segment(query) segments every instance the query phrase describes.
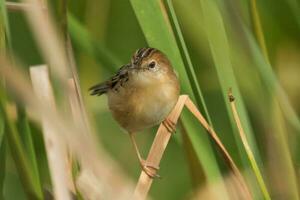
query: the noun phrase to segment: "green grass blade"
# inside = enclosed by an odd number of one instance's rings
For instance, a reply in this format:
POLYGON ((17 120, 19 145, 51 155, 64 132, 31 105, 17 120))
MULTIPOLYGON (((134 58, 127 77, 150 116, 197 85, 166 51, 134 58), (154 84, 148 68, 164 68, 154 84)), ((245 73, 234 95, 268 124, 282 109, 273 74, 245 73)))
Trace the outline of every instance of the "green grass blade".
POLYGON ((0 144, 0 199, 4 199, 4 185, 6 165, 6 140, 3 138, 2 142, 0 144))
MULTIPOLYGON (((286 110, 287 108, 286 116, 294 126, 299 128, 300 123, 294 111, 290 105, 288 100, 283 90, 277 82, 273 71, 271 67, 267 67, 268 71, 260 74, 265 74, 265 79, 266 76, 270 77, 275 86, 274 88, 270 88, 269 93, 270 102, 274 101, 273 106, 269 109, 272 113, 270 114, 276 118, 277 116, 277 123, 274 123, 274 125, 278 131, 276 132, 277 137, 282 137, 281 142, 273 146, 285 153, 283 158, 285 159, 285 163, 286 175, 291 177, 288 182, 290 185, 290 192, 294 199, 298 199, 298 195, 297 186, 296 180, 294 179, 295 175, 292 165, 291 156, 288 152, 286 137, 285 136, 284 123, 281 117, 281 113, 278 109, 278 103, 277 99, 271 99, 275 96, 272 94, 277 92, 281 106, 284 106, 282 110, 286 110)), ((256 0, 250 0, 250 11, 254 30, 257 41, 267 66, 270 66, 270 62, 263 32, 263 29, 261 24, 258 10, 256 0)), ((264 187, 263 182, 259 180, 262 190, 264 187)), ((262 55, 257 52, 253 55, 262 55)), ((253 161, 250 159, 252 165, 254 165, 253 161)), ((268 81, 264 79, 268 86, 268 81)), ((259 174, 256 172, 257 179, 259 174)), ((263 195, 265 192, 263 189, 263 195)))
MULTIPOLYGON (((2 143, 4 139, 3 140, 4 136, 4 132, 5 126, 3 114, 4 113, 0 112, 0 141, 1 145, 2 143)), ((1 99, 1 95, 0 97, 1 99)))
POLYGON ((174 28, 174 32, 180 52, 182 56, 182 60, 184 64, 186 71, 188 77, 190 82, 191 88, 195 94, 195 98, 198 105, 203 105, 199 108, 203 108, 202 112, 206 115, 209 122, 212 126, 212 123, 206 106, 204 100, 199 84, 197 78, 194 68, 194 67, 191 60, 184 40, 176 15, 173 5, 171 0, 167 0, 167 7, 170 14, 170 19, 171 23, 174 28))
POLYGON ((4 117, 5 123, 7 128, 5 129, 6 131, 7 139, 9 147, 10 147, 11 153, 15 162, 15 165, 18 171, 24 189, 29 199, 43 199, 43 196, 42 191, 39 190, 39 186, 36 185, 34 181, 34 176, 30 168, 30 165, 26 156, 18 133, 16 128, 14 124, 9 118, 7 113, 5 112, 4 107, 3 99, 0 99, 1 100, 0 105, 0 112, 4 113, 4 117))
POLYGON ((245 150, 251 165, 255 175, 260 188, 264 197, 264 199, 269 200, 271 199, 262 175, 259 168, 252 151, 250 146, 245 135, 242 125, 240 121, 238 112, 236 109, 235 102, 236 102, 234 97, 231 92, 230 90, 229 92, 229 99, 236 124, 238 128, 241 140, 245 148, 245 150))
MULTIPOLYGON (((154 47, 159 49, 167 55, 178 72, 182 88, 182 92, 188 94, 195 101, 195 94, 191 87, 189 78, 188 78, 180 52, 180 51, 177 45, 171 25, 167 17, 167 14, 163 4, 160 1, 156 0, 147 1, 131 0, 131 3, 145 37, 149 46, 154 47)), ((217 180, 220 181, 221 175, 213 152, 205 131, 199 128, 193 120, 192 116, 183 111, 182 117, 182 121, 192 142, 193 146, 202 165, 208 181, 210 184, 217 180)), ((214 194, 216 199, 222 199, 226 198, 226 191, 219 191, 214 194)), ((202 102, 199 107, 203 106, 202 102)))
MULTIPOLYGON (((233 88, 233 91, 236 97, 241 100, 237 104, 237 109, 239 110, 242 123, 244 125, 247 135, 250 145, 254 152, 256 159, 260 160, 260 158, 255 140, 253 136, 253 133, 248 117, 244 104, 242 100, 238 85, 233 71, 232 64, 230 58, 229 50, 230 48, 228 43, 224 25, 223 20, 216 4, 212 1, 205 0, 201 0, 202 9, 204 18, 204 23, 211 52, 213 57, 214 63, 218 76, 222 90, 222 92, 228 113, 231 123, 232 127, 236 127, 235 126, 232 114, 231 114, 229 105, 227 102, 227 92, 229 88, 233 88)), ((237 134, 235 134, 236 141, 240 150, 242 160, 247 167, 249 164, 243 152, 243 147, 241 143, 237 134)))
POLYGON ((293 166, 293 164, 290 152, 290 148, 287 136, 292 134, 289 129, 283 125, 285 123, 280 116, 276 120, 269 120, 275 118, 275 115, 280 114, 274 110, 278 110, 278 103, 274 103, 279 99, 273 94, 277 92, 273 84, 277 83, 280 88, 279 82, 276 77, 271 65, 266 60, 257 42, 254 38, 254 34, 247 29, 245 25, 241 25, 242 30, 241 34, 245 34, 243 43, 239 43, 243 45, 238 47, 239 51, 235 50, 234 56, 237 60, 234 62, 237 63, 236 69, 243 66, 239 73, 239 77, 242 77, 244 83, 251 83, 247 86, 244 85, 247 91, 248 103, 253 106, 255 114, 261 119, 255 119, 262 122, 267 128, 263 128, 257 129, 258 136, 257 137, 269 143, 266 148, 270 149, 271 153, 266 153, 262 151, 269 159, 273 164, 265 165, 263 172, 269 171, 269 172, 274 170, 274 173, 266 175, 267 174, 261 174, 268 179, 269 191, 273 194, 278 192, 277 187, 285 186, 282 190, 287 194, 292 195, 288 197, 292 199, 297 199, 297 183, 293 166), (276 181, 273 181, 281 177, 287 177, 276 185, 276 181), (273 75, 274 80, 265 78, 273 75), (251 56, 244 56, 238 57, 241 55, 249 55, 249 51, 251 56), (248 45, 246 50, 244 44, 248 45), (281 130, 284 126, 286 130, 281 130), (247 88, 249 86, 252 88, 247 88))
MULTIPOLYGON (((187 75, 189 79, 190 83, 192 89, 195 94, 195 98, 198 105, 203 105, 199 108, 202 108, 201 112, 205 114, 207 117, 209 123, 213 126, 202 94, 192 62, 188 52, 187 46, 186 46, 177 17, 175 11, 173 4, 171 0, 166 0, 166 4, 170 18, 170 21, 173 28, 175 37, 177 41, 178 47, 179 48, 186 71, 187 75)), ((192 146, 191 147, 187 147, 185 148, 190 148, 194 147, 198 145, 203 142, 196 137, 195 138, 193 133, 192 135, 190 129, 187 134, 189 136, 188 140, 191 142, 192 146)), ((201 154, 199 147, 192 152, 195 152, 197 158, 203 161, 208 159, 205 157, 200 157, 201 154)), ((184 123, 186 124, 190 123, 184 119, 183 120, 184 123)), ((204 143, 200 145, 207 145, 205 141, 204 143)), ((196 174, 198 173, 196 172, 191 172, 196 174)), ((218 168, 214 169, 218 171, 218 168)), ((203 168, 207 171, 208 169, 203 168)), ((191 161, 194 162, 196 161, 191 161)), ((196 181, 198 180, 193 180, 196 181)))
MULTIPOLYGON (((32 175, 35 182, 34 184, 35 188, 39 193, 40 197, 42 197, 42 187, 39 178, 39 173, 38 171, 36 158, 30 131, 24 109, 23 112, 18 112, 18 120, 19 130, 20 134, 22 131, 22 136, 24 136, 24 141, 26 145, 27 152, 31 161, 30 170, 31 168, 32 175)), ((10 51, 12 47, 11 43, 9 27, 8 22, 8 18, 5 3, 5 1, 1 0, 0 1, 0 9, 1 13, 0 26, 1 24, 0 31, 0 43, 1 53, 5 54, 7 50, 10 51), (5 47, 8 46, 8 48, 5 47)), ((5 148, 1 148, 1 150, 5 151, 5 148)), ((12 138, 10 137, 8 136, 8 138, 12 138)), ((18 155, 14 155, 12 156, 16 156, 18 155)))
POLYGON ((5 30, 6 24, 5 16, 6 16, 5 14, 4 1, 2 0, 0 2, 0 13, 1 11, 0 16, 0 49, 1 53, 4 53, 6 48, 6 34, 5 30))
MULTIPOLYGON (((4 185, 5 172, 6 166, 6 141, 4 136, 5 136, 4 132, 5 126, 4 114, 0 108, 0 199, 4 199, 4 193, 3 195, 4 189, 3 191, 4 185)), ((0 54, 4 54, 5 56, 6 50, 6 37, 7 17, 6 12, 5 1, 4 0, 0 0, 0 54)), ((1 74, 0 77, 0 84, 4 84, 4 79, 1 74)), ((1 92, 0 99, 2 96, 2 91, 0 91, 1 92)))
MULTIPOLYGON (((233 91, 239 101, 237 103, 237 109, 239 110, 241 122, 245 128, 246 136, 254 155, 255 159, 258 164, 261 164, 261 159, 257 145, 244 103, 242 99, 233 69, 229 54, 230 50, 223 20, 220 12, 217 5, 214 1, 206 0, 201 0, 202 9, 204 20, 204 24, 210 48, 214 63, 220 83, 224 100, 226 103, 227 112, 229 116, 230 120, 232 126, 234 131, 234 135, 239 151, 240 157, 245 168, 252 168, 252 170, 257 177, 260 178, 259 174, 256 174, 257 171, 254 166, 250 164, 249 160, 247 159, 247 155, 241 142, 237 130, 233 127, 235 127, 235 123, 228 103, 227 102, 227 92, 229 88, 233 88, 233 91)), ((255 190, 253 186, 251 186, 254 194, 256 194, 255 190)), ((264 188, 260 188, 262 192, 265 191, 264 188)))
POLYGON ((25 151, 29 159, 30 163, 31 170, 33 174, 34 181, 38 191, 42 191, 42 185, 41 185, 39 173, 37 161, 35 149, 32 137, 32 133, 30 128, 26 113, 24 109, 20 107, 18 107, 18 118, 17 123, 18 131, 21 135, 24 146, 25 151))
POLYGON ((67 0, 53 0, 51 1, 47 0, 44 2, 46 2, 51 5, 53 12, 53 16, 54 16, 57 27, 57 31, 58 29, 61 34, 64 42, 65 43, 67 36, 67 0))
POLYGON ((250 10, 252 21, 253 26, 254 30, 258 43, 265 58, 267 62, 271 62, 269 60, 268 52, 267 49, 263 32, 260 19, 259 13, 257 9, 257 5, 256 0, 250 0, 250 10))
POLYGON ((1 53, 5 53, 6 49, 6 44, 8 41, 10 45, 10 37, 8 24, 8 20, 6 8, 5 2, 4 0, 0 0, 0 49, 1 53))
POLYGON ((299 118, 296 113, 291 104, 284 90, 280 84, 273 70, 272 71, 272 66, 268 63, 266 63, 264 58, 260 53, 259 47, 255 45, 254 38, 248 32, 247 37, 250 45, 254 55, 257 63, 256 67, 258 67, 259 72, 264 82, 268 87, 268 89, 271 95, 275 90, 275 93, 278 99, 284 115, 287 120, 296 128, 298 133, 300 130, 300 123, 299 118))
POLYGON ((282 102, 280 102, 280 98, 284 97, 285 95, 284 91, 279 83, 271 66, 265 59, 262 54, 254 38, 250 33, 246 31, 246 35, 250 48, 252 52, 254 61, 257 68, 266 86, 264 92, 270 97, 268 105, 264 105, 265 109, 268 114, 266 120, 270 120, 271 115, 271 122, 268 122, 272 128, 274 133, 268 136, 268 140, 273 140, 272 150, 277 157, 277 160, 272 162, 280 162, 280 168, 279 166, 280 173, 277 178, 284 176, 287 177, 282 184, 288 185, 286 188, 293 199, 299 199, 298 194, 298 187, 297 180, 295 174, 293 161, 292 157, 290 153, 290 148, 287 136, 287 129, 284 122, 282 113, 287 112, 283 108, 282 102), (280 89, 282 93, 280 95, 280 89))
POLYGON ((4 189, 3 191, 5 175, 6 163, 6 141, 4 133, 5 126, 4 123, 3 114, 4 113, 0 112, 0 199, 4 199, 4 193, 3 195, 4 189))
POLYGON ((174 68, 178 71, 182 89, 183 92, 187 92, 191 97, 191 98, 195 100, 195 96, 189 83, 189 79, 188 78, 185 70, 183 61, 181 57, 180 52, 176 43, 170 22, 169 22, 162 3, 156 0, 152 0, 146 3, 135 0, 130 0, 140 25, 144 33, 147 43, 151 46, 159 49, 167 55, 172 62, 174 68))
POLYGON ((299 29, 300 27, 300 21, 299 17, 300 9, 300 2, 297 0, 287 0, 287 2, 290 8, 291 9, 294 16, 296 20, 298 27, 299 29))
MULTIPOLYGON (((264 71, 260 71, 264 80, 269 86, 270 87, 271 85, 271 91, 273 91, 273 89, 272 85, 274 85, 275 90, 277 93, 278 98, 283 109, 285 116, 290 123, 299 131, 300 131, 300 122, 299 118, 294 110, 291 105, 287 96, 282 88, 278 82, 276 77, 270 65, 267 48, 265 42, 264 36, 260 20, 258 9, 256 4, 256 0, 252 0, 250 1, 251 5, 251 9, 250 10, 255 34, 262 52, 265 59, 268 64, 267 65, 263 65, 261 66, 265 66, 263 70, 264 71)), ((295 6, 293 10, 293 12, 295 8, 296 10, 300 8, 298 3, 292 0, 291 0, 287 2, 295 6)))
POLYGON ((76 47, 77 47, 81 49, 95 59, 109 70, 114 73, 116 69, 122 65, 122 62, 106 48, 100 43, 93 38, 92 38, 88 32, 73 15, 69 14, 68 15, 68 26, 70 34, 71 37, 76 47))

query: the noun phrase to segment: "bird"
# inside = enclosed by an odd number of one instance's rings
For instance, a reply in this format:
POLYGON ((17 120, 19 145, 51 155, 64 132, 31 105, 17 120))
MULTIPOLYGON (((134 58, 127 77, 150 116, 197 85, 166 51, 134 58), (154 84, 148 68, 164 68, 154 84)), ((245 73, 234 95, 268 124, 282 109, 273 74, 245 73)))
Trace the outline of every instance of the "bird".
POLYGON ((106 94, 108 98, 108 105, 113 117, 126 132, 129 133, 131 140, 143 171, 151 178, 158 177, 160 176, 156 172, 159 167, 147 165, 141 155, 135 139, 135 134, 141 131, 159 124, 163 123, 167 130, 172 133, 176 131, 176 126, 174 122, 167 117, 175 106, 179 97, 180 91, 180 86, 177 74, 170 61, 165 54, 156 48, 145 47, 137 50, 133 55, 129 63, 122 66, 112 77, 105 81, 95 85, 90 88, 90 95, 99 96, 103 94, 106 94))

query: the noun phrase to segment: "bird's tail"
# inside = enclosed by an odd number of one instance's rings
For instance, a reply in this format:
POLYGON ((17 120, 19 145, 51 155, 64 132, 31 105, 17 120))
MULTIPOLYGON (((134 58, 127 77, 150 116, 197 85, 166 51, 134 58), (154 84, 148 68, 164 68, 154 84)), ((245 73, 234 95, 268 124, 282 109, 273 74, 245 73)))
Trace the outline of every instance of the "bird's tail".
POLYGON ((90 88, 89 87, 89 91, 91 91, 90 95, 95 95, 99 96, 105 93, 107 93, 107 92, 110 88, 109 84, 106 82, 102 82, 104 83, 100 83, 95 85, 90 88))

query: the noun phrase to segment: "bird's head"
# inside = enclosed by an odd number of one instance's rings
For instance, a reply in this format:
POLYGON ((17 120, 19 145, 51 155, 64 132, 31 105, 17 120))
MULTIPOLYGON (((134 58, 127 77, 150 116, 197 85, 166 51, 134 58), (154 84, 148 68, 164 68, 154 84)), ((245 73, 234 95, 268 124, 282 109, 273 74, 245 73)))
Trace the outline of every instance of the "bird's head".
POLYGON ((159 77, 169 73, 174 73, 173 69, 170 62, 166 56, 165 54, 164 54, 160 51, 154 48, 141 48, 136 51, 132 57, 131 61, 131 65, 133 70, 133 72, 137 73, 143 76, 146 76, 156 78, 154 77, 159 78, 159 77))

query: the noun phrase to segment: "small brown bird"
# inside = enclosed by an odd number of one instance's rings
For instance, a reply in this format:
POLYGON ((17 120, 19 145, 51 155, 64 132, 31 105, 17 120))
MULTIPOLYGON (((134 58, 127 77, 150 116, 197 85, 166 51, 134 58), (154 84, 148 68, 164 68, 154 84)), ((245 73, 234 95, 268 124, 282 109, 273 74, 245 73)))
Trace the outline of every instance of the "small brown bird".
POLYGON ((145 129, 159 124, 162 122, 171 133, 175 130, 175 124, 166 118, 173 108, 178 100, 180 89, 178 78, 172 67, 170 62, 166 56, 160 51, 154 48, 141 48, 134 53, 130 63, 121 67, 115 75, 105 82, 98 84, 90 88, 91 92, 91 95, 98 95, 107 94, 108 98, 108 106, 115 120, 129 133, 143 171, 151 178, 158 176, 155 172, 158 168, 154 166, 146 165, 140 154, 139 150, 135 141, 134 134, 145 129))

